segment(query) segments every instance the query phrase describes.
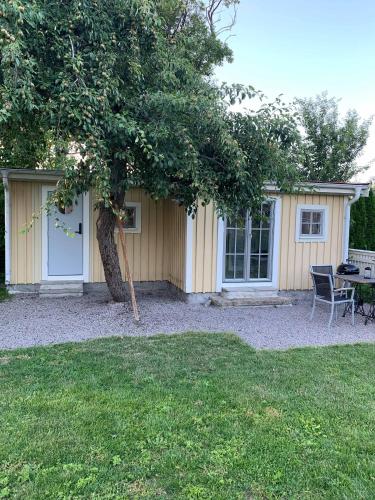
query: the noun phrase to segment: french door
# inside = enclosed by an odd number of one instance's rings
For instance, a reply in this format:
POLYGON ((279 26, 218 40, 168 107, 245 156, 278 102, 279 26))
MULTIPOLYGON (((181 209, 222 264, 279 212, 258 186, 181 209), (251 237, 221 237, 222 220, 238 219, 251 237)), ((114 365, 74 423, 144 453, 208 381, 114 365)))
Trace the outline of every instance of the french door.
POLYGON ((274 202, 268 199, 255 214, 248 211, 239 212, 236 218, 227 218, 225 222, 225 240, 224 263, 224 281, 233 282, 272 281, 272 255, 274 223, 274 202))

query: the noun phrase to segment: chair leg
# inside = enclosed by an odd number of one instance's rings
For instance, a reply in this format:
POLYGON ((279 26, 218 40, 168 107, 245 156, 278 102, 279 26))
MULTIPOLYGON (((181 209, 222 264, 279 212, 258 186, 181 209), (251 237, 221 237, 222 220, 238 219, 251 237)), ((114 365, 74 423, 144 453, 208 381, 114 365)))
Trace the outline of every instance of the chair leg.
POLYGON ((335 305, 335 303, 332 303, 331 306, 331 311, 328 327, 330 329, 334 313, 335 305))
POLYGON ((355 317, 354 315, 355 311, 355 307, 354 300, 352 301, 351 314, 351 322, 354 327, 355 321, 355 317))
POLYGON ((335 319, 337 322, 338 318, 338 306, 336 306, 335 309, 335 319))
POLYGON ((312 311, 310 316, 310 320, 312 320, 314 316, 316 303, 315 297, 314 295, 313 302, 312 311))

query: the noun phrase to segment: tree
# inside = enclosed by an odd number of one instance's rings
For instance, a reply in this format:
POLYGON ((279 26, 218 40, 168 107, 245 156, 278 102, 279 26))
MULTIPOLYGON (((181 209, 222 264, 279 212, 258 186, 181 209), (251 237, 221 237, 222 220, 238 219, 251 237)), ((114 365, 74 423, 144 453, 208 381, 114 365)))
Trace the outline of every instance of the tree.
POLYGON ((365 198, 361 197, 351 208, 350 244, 351 248, 366 250, 375 251, 375 198, 374 189, 372 188, 369 193, 369 197, 365 198))
POLYGON ((3 222, 4 220, 4 193, 2 189, 0 189, 0 285, 2 282, 4 277, 5 269, 5 227, 3 222))
POLYGON ((301 125, 304 132, 302 151, 302 157, 301 174, 303 178, 313 181, 348 181, 356 174, 366 168, 359 166, 356 162, 366 144, 369 134, 371 119, 362 121, 356 111, 352 110, 347 113, 344 119, 340 118, 337 99, 328 97, 326 92, 313 98, 307 99, 297 99, 296 103, 301 125))
MULTIPOLYGON (((235 6, 239 0, 210 0, 206 5, 199 0, 112 0, 22 1, 13 0, 2 6, 2 56, 0 64, 0 142, 10 144, 9 156, 13 151, 18 151, 17 134, 22 131, 22 141, 34 143, 36 130, 43 141, 52 136, 56 158, 65 158, 69 151, 62 145, 73 144, 81 158, 75 166, 66 165, 64 178, 60 181, 53 201, 67 207, 78 194, 94 188, 98 196, 97 237, 107 283, 114 300, 123 301, 125 294, 114 237, 116 218, 123 215, 125 193, 134 185, 143 188, 155 199, 173 197, 191 213, 196 209, 198 198, 205 203, 213 200, 219 213, 228 213, 240 207, 248 207, 261 197, 264 180, 280 180, 284 154, 281 147, 277 169, 269 162, 260 170, 258 161, 247 163, 252 157, 236 138, 240 134, 239 120, 228 115, 228 104, 234 100, 256 95, 254 88, 238 86, 218 88, 212 80, 214 66, 232 58, 232 54, 227 45, 220 40, 215 29, 215 5, 235 6)), ((264 118, 269 120, 274 110, 285 125, 285 130, 296 130, 293 119, 279 102, 264 107, 264 118)), ((281 134, 269 134, 268 151, 275 155, 281 134)))

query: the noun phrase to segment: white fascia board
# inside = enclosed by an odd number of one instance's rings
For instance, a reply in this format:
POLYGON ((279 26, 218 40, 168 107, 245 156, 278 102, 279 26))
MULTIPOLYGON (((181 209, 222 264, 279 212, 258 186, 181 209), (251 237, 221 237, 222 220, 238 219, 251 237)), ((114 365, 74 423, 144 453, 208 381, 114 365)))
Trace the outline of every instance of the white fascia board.
MULTIPOLYGON (((361 196, 368 197, 370 188, 368 184, 351 184, 329 183, 301 183, 296 186, 296 191, 289 194, 302 194, 306 193, 313 194, 315 193, 324 194, 340 195, 349 196, 355 194, 356 190, 361 189, 361 196)), ((265 184, 265 192, 280 192, 280 189, 274 184, 265 184)))
POLYGON ((25 180, 36 181, 52 181, 56 182, 63 176, 63 172, 61 171, 34 170, 30 169, 2 169, 1 172, 2 174, 7 176, 9 180, 17 180, 21 181, 25 180))

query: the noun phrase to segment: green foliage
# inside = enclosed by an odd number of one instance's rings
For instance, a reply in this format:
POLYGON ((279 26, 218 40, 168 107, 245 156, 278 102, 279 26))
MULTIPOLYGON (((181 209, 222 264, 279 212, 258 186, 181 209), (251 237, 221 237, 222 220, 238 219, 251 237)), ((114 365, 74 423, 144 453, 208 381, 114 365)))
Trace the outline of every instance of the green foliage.
POLYGON ((5 234, 4 213, 4 192, 2 183, 0 183, 0 287, 3 280, 5 271, 5 234))
MULTIPOLYGON (((23 1, 13 0, 2 6, 1 29, 2 58, 0 64, 0 140, 8 145, 6 162, 13 165, 22 164, 22 153, 28 151, 30 164, 48 163, 42 153, 50 140, 57 156, 67 155, 66 144, 74 145, 80 159, 77 166, 67 165, 65 178, 59 185, 59 200, 62 205, 68 204, 74 195, 94 187, 105 205, 121 208, 123 193, 135 185, 142 187, 155 199, 173 197, 189 211, 194 210, 198 199, 208 202, 214 200, 220 212, 248 206, 261 196, 260 188, 265 180, 284 182, 283 171, 290 173, 290 157, 283 148, 296 132, 290 130, 285 141, 282 133, 275 130, 275 125, 282 106, 277 103, 269 105, 264 128, 272 124, 270 137, 254 129, 251 139, 238 143, 238 117, 227 114, 230 100, 256 95, 251 87, 218 88, 212 78, 215 66, 231 59, 231 51, 218 35, 215 19, 216 7, 237 5, 238 0, 181 1, 159 0, 110 0, 106 2, 73 0, 47 2, 43 0, 23 1), (265 163, 260 169, 260 161, 250 150, 259 138, 265 163), (272 168, 272 160, 277 158, 277 168, 272 168)), ((291 128, 293 120, 283 109, 283 113, 291 128)), ((249 124, 254 124, 254 117, 250 117, 249 124)))
POLYGON ((216 499, 341 499, 374 498, 374 401, 375 395, 374 344, 279 351, 254 350, 232 335, 199 333, 148 338, 118 338, 48 347, 0 352, 0 493, 11 498, 39 499, 81 498, 216 499))
POLYGON ((371 119, 362 122, 357 112, 353 110, 349 111, 344 119, 340 118, 338 107, 338 99, 328 97, 326 92, 314 98, 306 99, 297 99, 296 102, 301 124, 304 130, 304 137, 302 149, 303 157, 302 156, 301 174, 303 178, 313 181, 349 181, 354 175, 368 167, 361 167, 356 162, 366 144, 369 134, 369 127, 371 123, 371 119))
POLYGON ((351 208, 350 244, 351 248, 366 250, 375 251, 375 197, 374 190, 373 187, 370 191, 368 198, 361 197, 351 208))

